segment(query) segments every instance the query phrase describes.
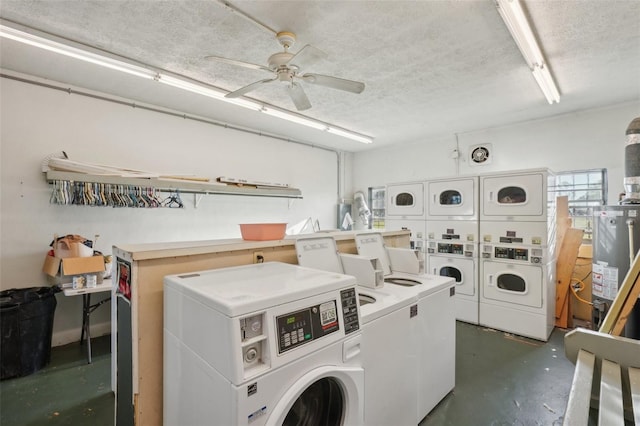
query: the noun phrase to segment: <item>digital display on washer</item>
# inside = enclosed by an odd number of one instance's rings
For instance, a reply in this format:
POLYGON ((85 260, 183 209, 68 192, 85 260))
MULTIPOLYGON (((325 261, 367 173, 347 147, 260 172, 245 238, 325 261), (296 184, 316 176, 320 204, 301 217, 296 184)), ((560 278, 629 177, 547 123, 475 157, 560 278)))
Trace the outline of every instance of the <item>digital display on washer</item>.
POLYGON ((339 325, 337 308, 335 299, 327 302, 307 308, 302 310, 279 316, 276 319, 279 337, 278 342, 278 353, 281 354, 292 349, 319 338, 339 330, 339 325))

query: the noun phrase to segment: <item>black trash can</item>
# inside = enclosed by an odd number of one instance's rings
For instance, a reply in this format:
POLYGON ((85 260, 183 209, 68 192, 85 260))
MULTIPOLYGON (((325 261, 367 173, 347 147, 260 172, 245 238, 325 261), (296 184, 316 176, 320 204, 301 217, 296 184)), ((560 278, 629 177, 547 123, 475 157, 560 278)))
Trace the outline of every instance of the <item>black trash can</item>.
POLYGON ((11 289, 0 292, 0 326, 1 330, 0 353, 0 380, 29 375, 43 368, 50 362, 53 321, 57 302, 54 294, 60 290, 56 287, 31 287, 20 289, 11 289))

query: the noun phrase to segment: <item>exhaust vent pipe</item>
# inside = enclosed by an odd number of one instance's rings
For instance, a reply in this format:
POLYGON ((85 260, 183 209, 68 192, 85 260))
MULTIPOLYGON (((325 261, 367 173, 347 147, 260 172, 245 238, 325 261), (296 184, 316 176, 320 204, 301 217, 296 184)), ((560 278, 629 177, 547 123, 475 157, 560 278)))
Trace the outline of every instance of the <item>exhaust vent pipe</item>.
POLYGON ((631 121, 626 131, 627 139, 625 150, 625 176, 624 181, 625 197, 619 204, 640 204, 640 117, 637 117, 631 121))

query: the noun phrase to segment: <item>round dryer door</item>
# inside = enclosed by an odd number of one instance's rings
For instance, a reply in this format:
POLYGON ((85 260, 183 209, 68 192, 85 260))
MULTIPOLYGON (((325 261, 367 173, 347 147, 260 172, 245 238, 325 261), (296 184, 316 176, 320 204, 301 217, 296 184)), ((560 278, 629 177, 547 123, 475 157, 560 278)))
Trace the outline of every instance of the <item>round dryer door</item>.
POLYGON ((285 426, 302 425, 316 426, 329 425, 362 424, 363 420, 363 403, 364 371, 357 367, 350 368, 322 367, 307 374, 287 390, 280 401, 276 405, 266 425, 281 425, 285 426))

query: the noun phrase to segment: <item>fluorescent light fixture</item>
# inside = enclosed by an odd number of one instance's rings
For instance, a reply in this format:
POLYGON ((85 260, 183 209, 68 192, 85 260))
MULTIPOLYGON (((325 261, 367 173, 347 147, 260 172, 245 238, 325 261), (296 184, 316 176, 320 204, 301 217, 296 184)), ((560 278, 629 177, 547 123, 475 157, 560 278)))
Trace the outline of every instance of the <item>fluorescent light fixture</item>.
POLYGON ((276 117, 292 122, 313 128, 320 130, 327 130, 328 126, 327 124, 314 120, 311 120, 301 116, 295 115, 291 113, 285 112, 269 107, 264 106, 261 111, 268 115, 276 117))
POLYGON ((152 79, 164 84, 183 90, 210 97, 214 99, 243 107, 255 111, 261 111, 269 115, 311 128, 323 131, 364 143, 373 143, 373 138, 358 133, 335 127, 327 123, 274 107, 262 105, 261 103, 244 98, 226 98, 225 96, 228 92, 200 83, 183 78, 179 78, 121 60, 109 57, 104 54, 95 53, 23 31, 0 23, 0 37, 9 39, 97 65, 147 79, 152 79))
POLYGON ((549 104, 558 103, 560 99, 560 95, 548 68, 538 44, 523 10, 519 0, 496 0, 496 5, 501 16, 523 56, 533 74, 536 81, 547 99, 549 104))
POLYGON ((50 51, 56 53, 101 66, 136 76, 149 79, 154 79, 157 73, 151 70, 122 61, 114 59, 60 43, 8 27, 4 25, 0 25, 0 37, 6 38, 50 51))
POLYGON ((343 129, 337 128, 333 126, 329 126, 327 129, 328 132, 333 134, 354 140, 362 143, 369 144, 373 142, 373 138, 357 133, 343 129))
POLYGON ((225 98, 226 92, 200 84, 192 82, 160 73, 155 79, 161 83, 187 91, 202 95, 257 111, 261 109, 262 105, 248 100, 236 98, 235 99, 225 98))

